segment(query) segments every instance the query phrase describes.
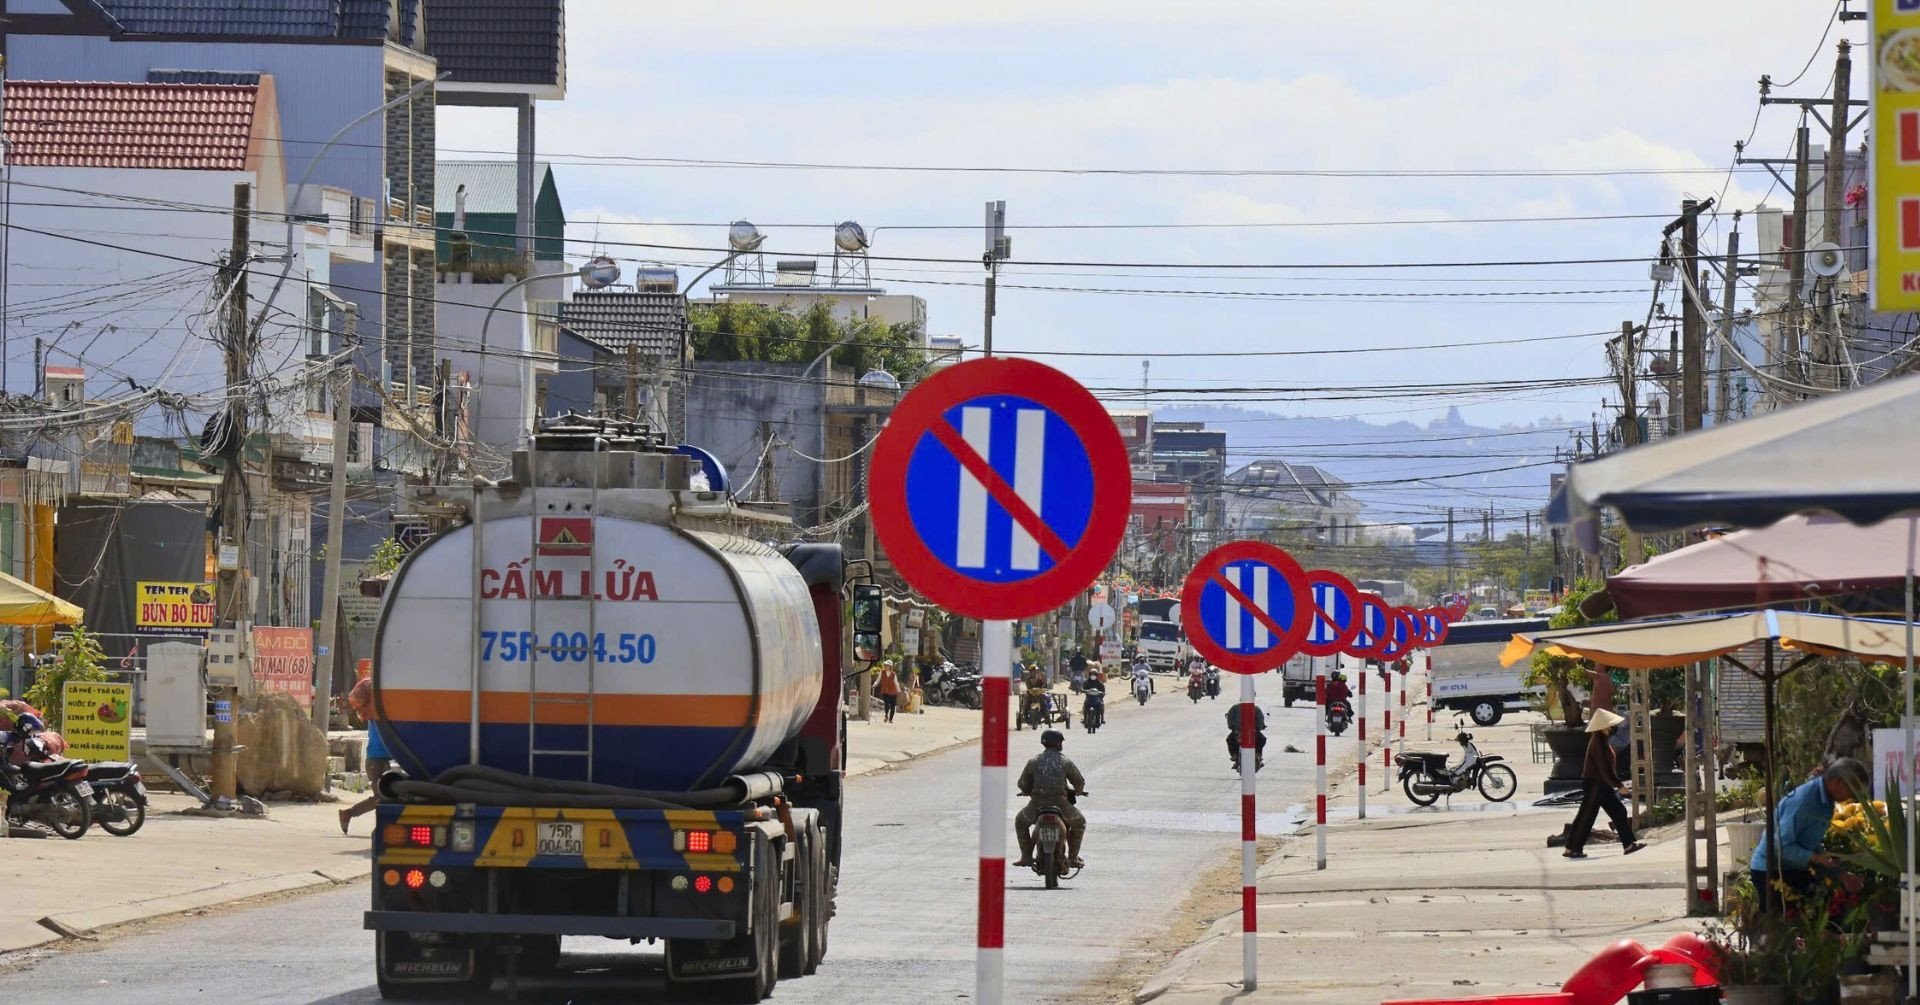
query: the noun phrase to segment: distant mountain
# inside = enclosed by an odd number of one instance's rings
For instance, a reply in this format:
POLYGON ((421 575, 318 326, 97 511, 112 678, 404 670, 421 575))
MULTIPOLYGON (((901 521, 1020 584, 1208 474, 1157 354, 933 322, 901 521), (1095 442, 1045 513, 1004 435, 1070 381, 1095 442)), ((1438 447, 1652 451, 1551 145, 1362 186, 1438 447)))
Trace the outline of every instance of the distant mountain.
POLYGON ((1369 506, 1363 518, 1367 524, 1410 523, 1423 535, 1443 531, 1447 507, 1455 508, 1458 535, 1478 536, 1480 515, 1494 508, 1499 534, 1518 527, 1524 511, 1544 508, 1557 448, 1564 453, 1571 444, 1572 422, 1552 418, 1529 426, 1490 428, 1467 424, 1456 409, 1425 425, 1405 421, 1381 424, 1358 420, 1283 415, 1254 409, 1198 406, 1155 410, 1155 421, 1197 421, 1227 432, 1231 468, 1269 457, 1315 466, 1352 484, 1354 495, 1369 506))

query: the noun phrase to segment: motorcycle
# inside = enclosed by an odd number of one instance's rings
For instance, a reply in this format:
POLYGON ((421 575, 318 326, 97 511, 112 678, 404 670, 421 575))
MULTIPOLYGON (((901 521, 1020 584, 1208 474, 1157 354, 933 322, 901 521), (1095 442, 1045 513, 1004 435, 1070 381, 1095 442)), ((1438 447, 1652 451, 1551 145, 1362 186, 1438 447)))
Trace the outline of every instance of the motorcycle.
POLYGON ((930 672, 923 688, 930 704, 950 704, 972 709, 980 708, 982 701, 979 675, 969 667, 958 666, 949 662, 944 662, 930 672))
MULTIPOLYGON (((91 789, 91 819, 109 834, 122 837, 130 836, 142 828, 146 814, 147 792, 137 766, 129 762, 78 762, 86 768, 84 780, 91 789)), ((27 735, 22 741, 28 763, 53 763, 64 759, 52 755, 43 739, 36 735, 27 735)))
POLYGON ((1016 732, 1024 725, 1036 729, 1058 724, 1071 729, 1071 715, 1064 696, 1048 692, 1028 691, 1022 698, 1020 719, 1016 724, 1016 732))
MULTIPOLYGON (((1034 852, 1032 869, 1043 878, 1047 889, 1056 889, 1062 879, 1073 879, 1081 869, 1072 865, 1065 846, 1068 838, 1068 828, 1063 812, 1056 807, 1047 806, 1042 808, 1033 826, 1032 835, 1034 852)), ((1069 799, 1076 802, 1087 792, 1069 794, 1069 799)))
POLYGON ((1103 688, 1098 689, 1088 688, 1083 691, 1083 699, 1082 720, 1087 732, 1093 735, 1104 723, 1104 703, 1105 693, 1103 688))
POLYGON ((1206 692, 1209 698, 1217 700, 1221 692, 1221 672, 1219 668, 1209 666, 1205 672, 1206 692))
POLYGON ((1328 728, 1335 736, 1342 735, 1350 725, 1353 713, 1351 707, 1345 699, 1335 699, 1328 703, 1326 712, 1328 728))
POLYGON ((1206 693, 1206 685, 1203 677, 1197 675, 1189 678, 1187 694, 1191 701, 1197 704, 1206 693))
POLYGON ((63 759, 13 764, 11 756, 0 758, 0 780, 7 792, 6 814, 9 825, 39 824, 47 827, 63 838, 73 840, 83 837, 92 823, 92 786, 85 780, 88 768, 85 762, 63 759))
POLYGON ((1481 755, 1472 742, 1473 735, 1461 729, 1454 738, 1463 750, 1459 767, 1447 768, 1448 754, 1441 752, 1409 752, 1395 757, 1402 787, 1410 801, 1419 806, 1432 805, 1441 797, 1477 788, 1483 797, 1492 802, 1502 802, 1512 797, 1517 788, 1517 776, 1500 755, 1481 755))
POLYGON ((1133 692, 1140 706, 1146 704, 1153 691, 1153 686, 1150 678, 1136 676, 1133 680, 1133 692))

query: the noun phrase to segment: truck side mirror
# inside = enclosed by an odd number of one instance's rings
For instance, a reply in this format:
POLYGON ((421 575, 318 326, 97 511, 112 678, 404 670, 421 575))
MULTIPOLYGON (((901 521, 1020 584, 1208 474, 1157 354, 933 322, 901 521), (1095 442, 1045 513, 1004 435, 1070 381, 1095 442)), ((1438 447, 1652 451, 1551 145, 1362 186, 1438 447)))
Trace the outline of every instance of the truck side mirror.
POLYGON ((853 606, 852 615, 853 637, 853 654, 856 661, 871 664, 881 657, 881 627, 883 607, 882 592, 879 586, 871 584, 858 584, 853 587, 853 606))

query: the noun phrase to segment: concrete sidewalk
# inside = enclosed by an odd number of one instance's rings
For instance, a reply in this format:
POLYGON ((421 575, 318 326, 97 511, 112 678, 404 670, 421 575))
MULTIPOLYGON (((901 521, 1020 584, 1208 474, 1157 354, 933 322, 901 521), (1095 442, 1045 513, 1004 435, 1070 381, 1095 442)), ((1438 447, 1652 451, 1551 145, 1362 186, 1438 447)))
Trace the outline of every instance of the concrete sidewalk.
MULTIPOLYGON (((1369 819, 1355 820, 1351 779, 1330 801, 1327 869, 1317 871, 1312 824, 1290 838, 1259 871, 1259 987, 1243 992, 1240 915, 1225 917, 1142 988, 1134 1000, 1179 1005, 1260 1002, 1324 1005, 1554 991, 1591 956, 1622 937, 1652 945, 1700 925, 1684 915, 1684 846, 1677 826, 1646 836, 1649 848, 1626 858, 1617 843, 1590 843, 1587 860, 1568 860, 1545 844, 1572 816, 1573 808, 1534 808, 1550 765, 1531 761, 1528 726, 1539 717, 1528 713, 1494 727, 1471 729, 1483 754, 1503 754, 1519 775, 1519 792, 1509 803, 1488 804, 1476 793, 1463 793, 1430 809, 1414 808, 1397 787, 1383 794, 1377 758, 1370 767, 1369 819)), ((1435 743, 1408 743, 1408 749, 1458 751, 1436 722, 1435 743)))
MULTIPOLYGON (((130 838, 115 838, 96 827, 80 840, 18 838, 0 840, 0 855, 12 909, 0 923, 0 954, 34 948, 71 937, 87 937, 124 924, 218 907, 251 898, 365 880, 369 872, 369 815, 355 820, 351 836, 341 835, 336 812, 360 796, 340 791, 338 803, 272 803, 267 818, 213 818, 187 814, 198 802, 184 795, 154 793, 145 826, 130 838)), ((895 723, 849 721, 849 776, 859 776, 979 739, 980 712, 939 706, 923 714, 897 714, 895 723)))

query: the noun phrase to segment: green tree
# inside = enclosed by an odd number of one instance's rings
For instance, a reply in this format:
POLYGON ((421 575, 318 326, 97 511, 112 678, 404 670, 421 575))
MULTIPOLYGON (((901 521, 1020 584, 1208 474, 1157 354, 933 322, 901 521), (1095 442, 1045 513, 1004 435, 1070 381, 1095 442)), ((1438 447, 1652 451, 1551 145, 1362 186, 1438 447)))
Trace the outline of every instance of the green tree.
MULTIPOLYGON (((1572 693, 1573 687, 1587 688, 1591 686, 1592 665, 1590 661, 1537 649, 1532 656, 1530 667, 1524 683, 1530 686, 1545 686, 1555 694, 1560 706, 1563 720, 1569 727, 1578 728, 1584 723, 1584 717, 1580 705, 1572 693)), ((1617 620, 1617 613, 1610 609, 1602 618, 1590 619, 1580 612, 1580 603, 1602 588, 1602 584, 1582 578, 1570 587, 1563 599, 1561 610, 1548 621, 1550 629, 1568 629, 1617 620)))
POLYGON ((689 316, 694 359, 719 362, 808 363, 835 343, 846 342, 833 350, 832 363, 860 374, 875 369, 885 369, 903 383, 911 383, 923 376, 928 364, 918 324, 889 324, 873 319, 847 319, 836 316, 828 303, 817 303, 799 313, 758 304, 728 302, 715 305, 696 305, 689 316))
POLYGON ((47 728, 57 732, 64 727, 63 692, 67 682, 103 682, 109 678, 103 664, 106 657, 96 635, 77 624, 70 634, 61 638, 56 645, 56 658, 53 664, 41 670, 37 679, 24 693, 24 700, 42 712, 47 728))

